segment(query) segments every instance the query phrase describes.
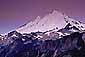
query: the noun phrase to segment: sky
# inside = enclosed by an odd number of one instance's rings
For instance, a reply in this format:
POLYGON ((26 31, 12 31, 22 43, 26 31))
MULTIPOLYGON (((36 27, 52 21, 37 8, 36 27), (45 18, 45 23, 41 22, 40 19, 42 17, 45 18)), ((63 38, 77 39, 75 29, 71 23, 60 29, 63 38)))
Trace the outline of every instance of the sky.
POLYGON ((33 20, 38 16, 44 17, 42 16, 44 16, 53 10, 57 9, 62 12, 71 17, 81 21, 84 22, 85 22, 85 18, 84 20, 85 16, 85 0, 0 0, 0 34, 6 33, 12 30, 17 28, 25 23, 29 22, 33 20))

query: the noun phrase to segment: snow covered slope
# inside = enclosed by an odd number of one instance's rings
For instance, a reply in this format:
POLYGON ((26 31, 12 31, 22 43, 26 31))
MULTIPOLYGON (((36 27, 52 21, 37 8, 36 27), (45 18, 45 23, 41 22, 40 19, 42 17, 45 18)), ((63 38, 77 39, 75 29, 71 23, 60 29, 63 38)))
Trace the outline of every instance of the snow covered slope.
MULTIPOLYGON (((51 30, 56 30, 57 31, 66 27, 67 24, 68 26, 69 22, 72 28, 73 26, 77 28, 81 31, 85 30, 85 24, 83 24, 80 22, 73 19, 58 11, 56 11, 54 10, 53 12, 49 14, 42 18, 41 18, 38 16, 35 20, 28 23, 21 27, 15 30, 18 32, 23 33, 21 34, 25 33, 38 32, 38 31, 43 32, 45 32, 51 30)), ((74 29, 72 29, 70 30, 74 32, 74 29)))

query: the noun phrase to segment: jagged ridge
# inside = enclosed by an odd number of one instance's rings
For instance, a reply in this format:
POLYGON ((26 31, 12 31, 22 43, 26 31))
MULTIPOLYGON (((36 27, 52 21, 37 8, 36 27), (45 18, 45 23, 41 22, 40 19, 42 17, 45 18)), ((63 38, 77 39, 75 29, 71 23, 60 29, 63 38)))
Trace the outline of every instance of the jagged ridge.
POLYGON ((4 36, 1 36, 0 39, 1 39, 0 42, 0 57, 85 57, 85 48, 84 50, 85 46, 85 28, 84 24, 79 21, 73 20, 75 19, 70 18, 64 14, 61 13, 57 11, 54 11, 54 12, 46 16, 41 19, 40 17, 37 17, 34 22, 31 22, 24 25, 14 31, 10 32, 4 36))

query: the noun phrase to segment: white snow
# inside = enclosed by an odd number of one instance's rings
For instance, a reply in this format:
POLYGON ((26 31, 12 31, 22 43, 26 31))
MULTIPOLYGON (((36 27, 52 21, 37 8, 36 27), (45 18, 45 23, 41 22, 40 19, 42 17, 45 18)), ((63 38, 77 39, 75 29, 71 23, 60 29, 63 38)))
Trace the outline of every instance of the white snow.
POLYGON ((10 37, 19 37, 15 35, 17 34, 14 34, 10 37))
POLYGON ((22 37, 22 41, 25 41, 24 37, 23 39, 22 37))
POLYGON ((74 19, 68 17, 65 18, 68 20, 68 22, 73 26, 74 26, 80 30, 85 30, 85 24, 81 23, 78 21, 74 19), (77 22, 78 24, 76 24, 72 22, 77 22), (81 27, 81 26, 83 26, 81 27), (82 27, 84 27, 82 28, 82 27))
MULTIPOLYGON (((24 26, 17 29, 15 30, 18 32, 22 34, 25 33, 38 32, 38 31, 43 32, 49 31, 46 33, 49 34, 50 32, 50 30, 57 31, 60 29, 64 28, 69 22, 72 26, 71 27, 75 26, 77 28, 80 30, 85 30, 85 24, 81 23, 80 22, 75 20, 76 19, 73 19, 62 13, 58 11, 56 11, 54 10, 53 12, 49 14, 42 18, 41 18, 38 16, 35 20, 28 23, 24 26), (77 24, 73 23, 75 22, 79 23, 77 24), (84 28, 81 27, 82 25, 83 27, 84 28), (57 26, 58 29, 56 29, 57 26), (67 22, 66 23, 66 21, 67 21, 67 22), (53 30, 54 29, 56 30, 53 30)), ((70 29, 70 31, 74 32, 78 31, 74 29, 70 29)), ((60 35, 64 35, 63 34, 62 32, 56 32, 59 33, 60 35)), ((64 34, 68 35, 70 34, 66 33, 64 34)))
POLYGON ((59 29, 63 28, 66 24, 65 19, 64 21, 64 17, 67 15, 64 15, 61 13, 57 11, 53 11, 53 13, 49 14, 41 19, 40 18, 38 15, 37 19, 34 20, 36 21, 28 23, 26 26, 19 28, 15 31, 17 31, 21 33, 26 33, 37 32, 38 31, 43 32, 51 30, 57 27, 59 28, 57 29, 59 29))

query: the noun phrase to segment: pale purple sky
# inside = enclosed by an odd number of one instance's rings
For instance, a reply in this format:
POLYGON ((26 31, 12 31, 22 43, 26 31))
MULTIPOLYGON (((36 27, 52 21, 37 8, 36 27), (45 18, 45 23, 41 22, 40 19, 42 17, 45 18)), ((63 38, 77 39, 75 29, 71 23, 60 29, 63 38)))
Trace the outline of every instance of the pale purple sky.
POLYGON ((76 20, 80 20, 84 22, 85 22, 85 18, 84 20, 85 16, 85 0, 0 0, 0 34, 3 33, 7 32, 18 27, 23 24, 32 20, 34 20, 35 17, 39 15, 40 16, 44 16, 50 12, 51 11, 55 9, 59 9, 59 11, 63 12, 68 15, 72 17, 78 19, 76 20))

